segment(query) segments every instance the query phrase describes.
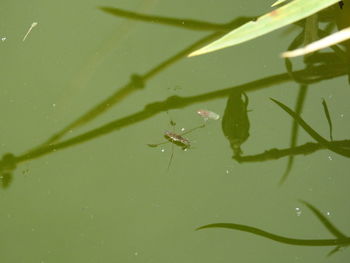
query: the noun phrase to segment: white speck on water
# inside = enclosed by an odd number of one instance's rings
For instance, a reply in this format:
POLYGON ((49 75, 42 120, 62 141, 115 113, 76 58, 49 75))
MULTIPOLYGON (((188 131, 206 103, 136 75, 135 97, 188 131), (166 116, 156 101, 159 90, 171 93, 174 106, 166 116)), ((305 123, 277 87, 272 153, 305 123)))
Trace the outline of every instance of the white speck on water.
POLYGON ((7 38, 6 37, 2 37, 1 40, 3 42, 7 40, 7 38))
POLYGON ((340 117, 343 118, 344 116, 344 114, 340 114, 340 117))
POLYGON ((300 208, 298 207, 295 208, 296 214, 298 216, 300 216, 302 212, 300 208))
POLYGON ((331 214, 328 210, 326 213, 327 216, 330 216, 331 214))
POLYGON ((329 155, 328 158, 331 162, 333 160, 331 155, 329 155))
POLYGON ((56 107, 56 104, 54 103, 53 102, 52 107, 56 107))
POLYGON ((185 148, 184 151, 187 152, 188 150, 188 148, 185 148))
POLYGON ((161 149, 161 152, 165 152, 165 149, 161 149))
POLYGON ((226 170, 226 174, 229 174, 231 172, 228 170, 226 170))
POLYGON ((181 131, 184 132, 185 130, 185 128, 181 128, 181 131))
POLYGON ((137 256, 140 254, 138 252, 134 252, 134 255, 137 256))

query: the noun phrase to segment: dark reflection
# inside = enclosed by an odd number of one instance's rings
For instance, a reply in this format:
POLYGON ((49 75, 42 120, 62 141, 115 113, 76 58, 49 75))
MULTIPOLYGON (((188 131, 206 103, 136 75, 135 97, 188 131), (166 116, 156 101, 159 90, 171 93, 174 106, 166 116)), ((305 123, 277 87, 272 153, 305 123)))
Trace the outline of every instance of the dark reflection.
POLYGON ((324 110, 326 118, 328 122, 329 128, 329 136, 331 141, 333 141, 333 134, 332 136, 333 128, 332 121, 330 115, 328 107, 326 102, 324 98, 322 101, 322 103, 324 110))
MULTIPOLYGON (((288 50, 293 50, 311 42, 316 40, 319 37, 325 37, 331 34, 334 29, 339 17, 339 9, 337 6, 333 6, 322 11, 310 18, 311 27, 317 27, 317 34, 311 37, 310 31, 313 31, 308 26, 306 20, 302 20, 294 24, 301 26, 302 30, 289 45, 288 50), (317 19, 326 24, 326 26, 322 29, 318 28, 317 19)), ((306 69, 311 69, 316 65, 329 65, 333 64, 334 66, 341 65, 349 67, 350 62, 345 51, 335 45, 330 47, 334 52, 318 52, 304 56, 303 61, 306 69)), ((298 77, 293 72, 293 68, 291 60, 285 57, 285 62, 286 70, 299 86, 299 92, 295 107, 296 114, 301 114, 307 93, 309 81, 308 79, 298 77)), ((299 126, 295 120, 293 120, 291 135, 290 148, 296 147, 297 143, 299 126)), ((286 169, 279 183, 285 182, 292 168, 294 161, 294 155, 288 156, 288 161, 286 169)))
MULTIPOLYGON (((301 84, 299 88, 296 105, 295 106, 295 111, 297 115, 301 114, 306 96, 308 86, 303 84, 301 84)), ((299 126, 297 122, 293 120, 290 143, 290 148, 292 148, 296 147, 297 143, 297 139, 299 130, 299 126)), ((280 181, 280 184, 284 183, 286 180, 292 168, 294 161, 294 155, 290 155, 288 158, 288 161, 286 169, 280 181)))
MULTIPOLYGON (((285 58, 285 67, 288 73, 295 82, 299 84, 299 88, 295 107, 295 111, 298 115, 302 112, 308 88, 308 84, 304 83, 304 80, 300 78, 294 74, 291 60, 289 58, 285 58)), ((298 48, 302 45, 304 41, 304 37, 306 33, 306 29, 305 22, 299 22, 298 24, 301 26, 302 30, 295 38, 288 47, 288 51, 298 48)), ((294 148, 297 144, 298 134, 299 130, 299 126, 296 121, 293 121, 292 125, 290 141, 290 148, 294 148)), ((290 155, 288 158, 287 166, 285 171, 283 175, 280 180, 280 184, 283 184, 287 179, 292 169, 294 162, 295 155, 290 155)), ((310 69, 310 64, 306 65, 306 69, 310 69)))
POLYGON ((140 20, 138 21, 148 22, 156 24, 168 25, 178 27, 185 29, 205 31, 227 31, 233 28, 232 27, 231 23, 222 24, 212 23, 204 21, 199 21, 191 19, 186 19, 172 18, 160 16, 147 15, 125 10, 117 8, 107 7, 100 7, 101 10, 109 14, 119 17, 123 17, 129 19, 140 20))
MULTIPOLYGON (((195 96, 185 97, 174 96, 170 97, 164 101, 151 103, 145 106, 144 110, 129 115, 111 122, 72 138, 56 143, 52 143, 40 146, 28 151, 25 153, 16 157, 16 164, 29 160, 73 146, 94 139, 98 137, 150 118, 160 113, 175 109, 183 108, 192 104, 226 97, 233 92, 237 91, 242 92, 248 92, 263 89, 272 86, 280 84, 285 82, 292 81, 288 73, 280 74, 254 81, 244 84, 212 92, 201 94, 195 96)), ((317 77, 314 77, 314 83, 318 82, 322 80, 344 75, 346 71, 345 68, 335 71, 333 67, 329 68, 325 65, 317 66, 317 68, 311 73, 317 73, 317 77)), ((306 74, 310 74, 310 71, 301 70, 294 73, 303 78, 306 74)), ((241 162, 242 162, 252 158, 238 155, 233 158, 241 162)), ((325 145, 321 145, 316 147, 319 149, 323 149, 325 145)), ((264 158, 265 161, 271 158, 268 158, 264 158)))
POLYGON ((350 157, 350 150, 346 147, 340 147, 331 143, 331 142, 327 140, 319 134, 310 126, 297 114, 285 105, 277 100, 271 99, 274 102, 290 115, 307 133, 320 144, 332 151, 336 153, 345 157, 350 157))
POLYGON ((2 188, 7 188, 10 184, 12 182, 13 176, 13 171, 15 170, 17 161, 14 155, 10 153, 6 153, 0 161, 0 181, 2 188))
POLYGON ((144 82, 144 77, 140 76, 136 74, 132 74, 130 78, 130 82, 120 89, 116 91, 113 95, 109 97, 83 115, 63 129, 49 138, 43 145, 43 146, 54 143, 63 137, 67 133, 73 129, 77 128, 86 124, 94 119, 108 110, 114 105, 120 102, 125 98, 130 95, 135 91, 143 89, 145 85, 144 82))
MULTIPOLYGON (((346 66, 347 62, 345 52, 337 46, 332 46, 333 52, 317 53, 306 55, 303 60, 306 70, 312 70, 315 65, 332 65, 337 66, 341 65, 346 66)), ((297 84, 299 82, 299 91, 295 107, 295 113, 299 116, 302 112, 307 93, 308 87, 310 83, 308 78, 301 78, 294 74, 291 60, 285 57, 285 66, 287 71, 297 84)), ((325 30, 318 29, 317 36, 324 37, 330 34, 334 27, 334 15, 331 9, 324 11, 320 16, 320 20, 329 23, 325 30)), ((307 31, 304 20, 297 23, 303 30, 295 38, 288 47, 288 50, 293 50, 303 45, 306 39, 307 31)), ((299 126, 297 122, 293 120, 291 135, 290 148, 294 148, 297 144, 299 126)), ((289 155, 286 169, 280 181, 280 185, 285 182, 292 168, 294 161, 294 155, 289 155)))
MULTIPOLYGON (((323 144, 317 143, 310 142, 293 147, 281 149, 275 148, 270 149, 258 154, 253 155, 237 156, 232 157, 237 161, 242 163, 247 162, 261 162, 271 160, 275 160, 286 157, 290 156, 305 155, 311 154, 317 151, 327 149, 329 148, 323 144)), ((328 143, 334 147, 339 147, 350 150, 350 140, 340 140, 338 141, 333 141, 328 143)))
POLYGON ((176 62, 185 57, 190 53, 202 46, 218 38, 229 31, 253 19, 253 17, 239 17, 228 23, 224 24, 215 24, 202 21, 187 20, 145 15, 116 8, 102 7, 102 10, 117 16, 138 20, 151 22, 155 24, 163 24, 182 27, 183 28, 190 28, 194 30, 209 30, 215 32, 188 46, 176 54, 165 60, 144 74, 132 74, 129 83, 119 89, 113 94, 92 108, 76 120, 71 123, 63 129, 52 136, 45 142, 41 145, 47 145, 56 142, 73 129, 75 129, 91 121, 111 108, 136 91, 143 89, 146 85, 146 82, 157 75, 176 62))
POLYGON ((323 149, 328 149, 336 153, 345 157, 350 157, 350 140, 337 140, 329 141, 323 137, 318 133, 308 124, 298 114, 282 103, 274 99, 270 99, 274 102, 291 116, 295 122, 307 132, 318 143, 307 143, 299 146, 295 146, 285 149, 272 149, 268 150, 263 153, 255 155, 239 156, 234 156, 235 159, 240 162, 254 162, 270 160, 277 159, 287 156, 294 156, 304 154, 302 155, 310 154, 316 151, 323 149))
POLYGON ((305 201, 300 201, 304 204, 309 208, 328 231, 336 237, 335 239, 301 239, 291 238, 271 233, 261 229, 254 227, 246 225, 231 223, 217 223, 205 225, 196 229, 198 230, 210 228, 222 228, 241 231, 251 233, 255 235, 260 236, 282 243, 291 245, 306 246, 337 246, 327 255, 331 255, 338 251, 341 248, 350 245, 350 238, 337 229, 319 210, 307 202, 305 201))
POLYGON ((234 90, 229 96, 224 113, 222 121, 222 129, 225 136, 228 140, 233 151, 235 156, 239 156, 242 154, 241 145, 248 139, 249 135, 249 130, 250 126, 247 107, 249 102, 248 97, 245 93, 238 90, 234 90))
MULTIPOLYGON (((242 17, 225 24, 218 24, 189 20, 149 16, 111 8, 103 8, 103 10, 118 15, 134 19, 146 21, 152 21, 152 23, 165 24, 198 30, 202 24, 204 30, 213 30, 214 32, 194 43, 152 68, 144 74, 132 74, 129 83, 117 90, 112 95, 93 107, 80 117, 61 130, 52 135, 48 140, 21 155, 5 155, 0 164, 0 170, 3 177, 2 186, 8 186, 12 178, 11 174, 16 165, 24 161, 32 159, 89 141, 98 137, 148 119, 158 114, 169 110, 182 108, 197 103, 221 98, 230 97, 224 114, 223 127, 224 133, 229 140, 234 153, 234 159, 240 162, 255 160, 269 160, 273 156, 278 158, 291 155, 311 153, 313 151, 326 148, 331 149, 347 149, 349 141, 340 141, 326 142, 319 140, 317 144, 311 143, 288 149, 267 151, 261 159, 262 155, 252 158, 248 156, 242 156, 241 145, 249 137, 249 122, 247 112, 248 98, 246 93, 293 81, 303 85, 308 85, 347 74, 348 68, 346 60, 338 58, 344 54, 334 47, 332 53, 317 53, 310 56, 305 60, 307 66, 301 70, 293 70, 291 63, 286 61, 287 73, 278 74, 274 75, 233 87, 187 97, 172 96, 163 101, 150 103, 144 106, 144 110, 130 114, 74 137, 65 140, 61 139, 71 130, 84 125, 93 120, 135 92, 144 89, 147 85, 147 81, 156 76, 161 72, 196 49, 250 20, 253 17, 242 17), (11 161, 5 161, 11 156, 11 161)), ((299 43, 297 38, 294 43, 299 43)))
MULTIPOLYGON (((332 65, 335 67, 342 67, 349 68, 349 60, 345 51, 337 46, 332 46, 333 52, 325 52, 321 53, 319 52, 307 55, 302 59, 305 66, 305 70, 311 72, 306 78, 303 76, 301 77, 294 73, 292 62, 289 58, 285 58, 285 66, 288 73, 295 82, 299 84, 299 90, 295 107, 295 114, 299 116, 302 112, 308 89, 313 80, 313 74, 311 73, 317 65, 332 65)), ((319 15, 320 22, 328 23, 324 30, 318 28, 317 35, 321 37, 325 37, 331 33, 335 25, 334 20, 338 10, 332 7, 321 12, 319 15)), ((310 42, 314 41, 309 35, 305 19, 294 24, 301 26, 302 30, 289 45, 288 50, 293 50, 305 44, 305 42, 310 42)), ((299 125, 295 119, 293 119, 290 143, 290 149, 296 149, 299 129, 299 125)), ((285 182, 293 166, 295 154, 288 155, 288 161, 286 169, 280 181, 280 185, 285 182)), ((274 149, 266 152, 266 158, 259 158, 259 161, 269 159, 273 156, 280 158, 284 156, 285 151, 279 152, 274 149)), ((327 105, 324 105, 327 119, 329 123, 331 135, 332 137, 332 125, 328 111, 327 105)), ((238 161, 253 160, 252 156, 246 156, 249 158, 240 158, 240 156, 235 156, 238 161)), ((263 157, 261 154, 259 157, 263 157)))

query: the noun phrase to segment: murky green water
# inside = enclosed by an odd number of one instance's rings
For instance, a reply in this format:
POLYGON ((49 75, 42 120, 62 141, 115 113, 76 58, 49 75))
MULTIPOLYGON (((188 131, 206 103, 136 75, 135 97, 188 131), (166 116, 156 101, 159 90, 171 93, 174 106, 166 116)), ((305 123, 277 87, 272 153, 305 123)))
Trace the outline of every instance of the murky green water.
MULTIPOLYGON (((0 193, 0 249, 2 262, 244 262, 346 262, 350 252, 345 248, 327 258, 328 253, 338 245, 349 245, 349 212, 348 208, 349 164, 347 157, 350 122, 349 86, 343 65, 314 64, 315 71, 299 71, 299 80, 311 80, 311 84, 302 86, 290 77, 279 54, 285 50, 300 31, 297 27, 291 31, 281 30, 241 45, 208 55, 191 58, 184 57, 194 44, 216 32, 183 28, 116 17, 100 10, 98 6, 113 7, 144 14, 225 23, 241 16, 256 16, 268 11, 271 1, 160 1, 156 0, 120 1, 4 1, 0 18, 1 86, 0 107, 2 126, 0 130, 2 182, 3 188, 0 193), (329 127, 322 105, 322 99, 326 100, 332 121, 334 142, 331 146, 318 143, 299 126, 296 148, 290 148, 293 118, 269 98, 276 99, 294 110, 298 97, 304 97, 301 117, 316 131, 328 140, 329 127), (170 143, 153 148, 146 145, 164 141, 164 131, 185 132, 204 123, 195 112, 200 109, 207 109, 220 114, 220 120, 208 120, 205 127, 184 135, 192 145, 186 151, 170 143), (290 173, 280 186, 290 154, 296 154, 290 173), (217 228, 194 231, 199 227, 215 223, 228 223, 217 228), (24 36, 33 22, 38 22, 23 42, 24 36), (342 155, 335 152, 340 148, 346 152, 342 155), (278 236, 268 235, 257 228, 278 236), (323 149, 332 146, 334 151, 323 149)), ((301 70, 305 67, 299 58, 296 68, 301 70)))

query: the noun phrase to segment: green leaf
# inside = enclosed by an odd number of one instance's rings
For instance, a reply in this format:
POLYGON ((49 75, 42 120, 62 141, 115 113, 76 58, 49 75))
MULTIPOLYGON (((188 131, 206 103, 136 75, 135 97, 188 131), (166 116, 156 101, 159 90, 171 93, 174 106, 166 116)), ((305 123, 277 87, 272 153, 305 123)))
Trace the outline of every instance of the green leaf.
POLYGON ((271 5, 271 7, 277 6, 281 4, 287 0, 277 0, 276 2, 271 5))
POLYGON ((295 0, 260 17, 255 21, 251 21, 225 35, 225 36, 198 50, 191 53, 189 57, 203 54, 211 52, 242 43, 263 35, 307 17, 313 14, 338 2, 340 0, 295 0))

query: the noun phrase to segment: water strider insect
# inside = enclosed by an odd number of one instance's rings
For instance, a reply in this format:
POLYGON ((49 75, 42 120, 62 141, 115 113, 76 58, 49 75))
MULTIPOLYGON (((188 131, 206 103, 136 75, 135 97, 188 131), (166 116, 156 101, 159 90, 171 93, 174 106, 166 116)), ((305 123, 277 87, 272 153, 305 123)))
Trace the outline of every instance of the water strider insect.
MULTIPOLYGON (((157 147, 160 145, 166 144, 168 143, 172 143, 172 150, 170 159, 168 165, 167 170, 169 170, 173 158, 174 152, 174 144, 181 147, 184 151, 191 147, 191 144, 189 140, 183 136, 192 132, 197 129, 205 127, 205 124, 202 125, 198 126, 180 134, 175 133, 175 131, 171 132, 170 131, 166 131, 164 132, 164 136, 167 141, 155 144, 148 144, 148 146, 153 147, 157 147)), ((174 130, 176 123, 170 119, 170 123, 174 130)))
POLYGON ((167 131, 166 132, 165 130, 164 135, 166 138, 167 139, 176 144, 177 144, 183 148, 189 148, 190 146, 190 141, 182 136, 182 135, 177 134, 173 132, 167 131))

